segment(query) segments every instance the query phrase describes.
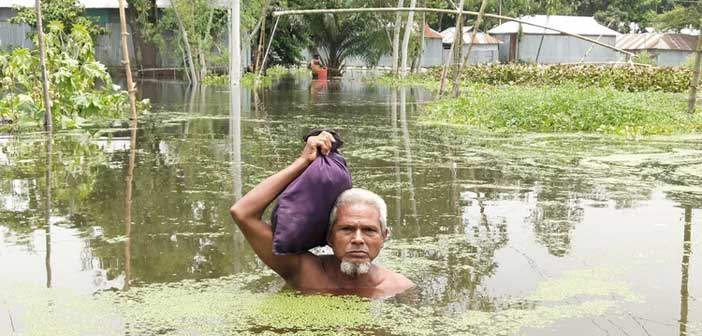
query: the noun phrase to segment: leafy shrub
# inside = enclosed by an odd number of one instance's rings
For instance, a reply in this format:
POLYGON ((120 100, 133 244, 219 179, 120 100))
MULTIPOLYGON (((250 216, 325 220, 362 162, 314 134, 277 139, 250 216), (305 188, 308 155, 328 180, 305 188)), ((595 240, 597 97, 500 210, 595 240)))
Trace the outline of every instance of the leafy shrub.
MULTIPOLYGON (((587 86, 612 87, 622 90, 634 92, 643 91, 683 92, 688 89, 691 76, 691 72, 683 68, 661 67, 654 67, 598 65, 587 64, 579 65, 538 65, 516 64, 480 64, 465 67, 461 78, 467 82, 500 85, 506 84, 553 85, 560 85, 566 83, 576 83, 579 87, 587 86)), ((430 76, 439 81, 441 74, 441 67, 431 69, 430 76)))
POLYGON ((224 86, 229 84, 229 75, 209 74, 203 78, 202 83, 203 85, 210 86, 224 86))
MULTIPOLYGON (((63 24, 55 20, 47 26, 46 40, 46 61, 52 107, 53 123, 59 128, 70 128, 79 127, 85 118, 118 117, 128 106, 127 92, 120 89, 119 85, 114 85, 104 65, 95 60, 92 40, 87 28, 79 24, 74 25, 70 33, 66 35, 63 24)), ((42 79, 38 51, 18 48, 7 54, 0 54, 0 119, 17 121, 21 118, 27 118, 38 121, 43 117, 44 104, 42 86, 42 79)), ((148 104, 145 100, 139 104, 148 104)))
MULTIPOLYGON (((253 73, 246 73, 242 75, 242 84, 246 86, 254 86, 254 85, 266 87, 271 85, 273 80, 289 74, 294 75, 308 74, 307 69, 295 68, 287 68, 279 65, 275 65, 266 69, 266 74, 263 76, 258 76, 253 73)), ((203 85, 224 86, 229 84, 229 76, 226 74, 208 74, 203 80, 203 85)))
POLYGON ((575 83, 567 83, 556 87, 547 87, 513 86, 501 87, 482 85, 472 85, 461 98, 440 100, 430 104, 427 112, 422 116, 425 121, 466 125, 480 128, 515 131, 560 132, 595 132, 625 135, 642 135, 698 132, 702 131, 702 113, 691 114, 687 113, 684 95, 649 92, 623 92, 611 87, 583 87, 575 83))
MULTIPOLYGON (((43 23, 57 21, 63 23, 64 34, 71 34, 70 30, 77 24, 86 29, 93 38, 107 33, 106 29, 85 15, 85 7, 76 0, 46 0, 41 2, 43 23)), ((16 16, 12 17, 9 21, 16 24, 26 24, 36 29, 36 12, 34 7, 27 7, 15 6, 14 8, 17 12, 16 16)))
POLYGON ((645 50, 638 54, 636 59, 636 63, 651 65, 656 65, 656 59, 645 50))

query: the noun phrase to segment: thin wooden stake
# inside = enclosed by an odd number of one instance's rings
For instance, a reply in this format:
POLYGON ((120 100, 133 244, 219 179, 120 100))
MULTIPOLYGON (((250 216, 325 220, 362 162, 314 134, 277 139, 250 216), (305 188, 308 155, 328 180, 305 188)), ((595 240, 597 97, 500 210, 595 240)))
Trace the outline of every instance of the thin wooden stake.
POLYGON ((128 91, 131 113, 130 119, 133 121, 137 121, 136 100, 136 86, 133 82, 131 69, 129 55, 128 42, 127 38, 129 34, 127 28, 125 10, 125 0, 119 0, 119 10, 121 33, 121 40, 123 60, 122 62, 125 68, 128 91))
POLYGON ((259 76, 263 75, 263 70, 265 67, 266 62, 268 54, 269 54, 273 39, 274 39, 275 34, 280 18, 281 17, 277 17, 272 31, 271 34, 270 38, 263 60, 262 60, 260 69, 258 74, 259 76))
POLYGON ((49 84, 46 63, 46 56, 42 17, 41 0, 35 0, 35 6, 37 21, 37 30, 39 47, 40 57, 40 64, 42 75, 42 86, 44 98, 45 113, 44 118, 44 127, 45 131, 50 132, 52 131, 52 121, 51 102, 49 90, 49 84))
MULTIPOLYGON (((414 73, 419 73, 419 69, 422 67, 423 59, 423 54, 425 51, 425 42, 424 29, 426 25, 426 13, 422 13, 422 22, 420 32, 420 49, 418 54, 416 67, 414 69, 414 73)), ((443 51, 443 45, 442 47, 442 53, 443 51)))
MULTIPOLYGON (((240 87, 241 67, 241 51, 240 28, 240 4, 239 0, 231 0, 230 39, 230 109, 230 120, 229 129, 232 139, 232 162, 233 190, 236 201, 242 197, 241 151, 241 91, 240 87)), ((254 96, 257 91, 254 89, 254 96)))
MULTIPOLYGON (((394 28, 393 45, 393 60, 392 71, 395 76, 397 76, 399 67, 400 47, 400 33, 401 29, 402 17, 401 12, 397 11, 394 28)), ((405 0, 398 0, 397 8, 402 8, 405 0)))
POLYGON ((692 114, 695 110, 697 97, 697 91, 699 84, 702 61, 702 22, 700 25, 695 53, 695 63, 693 71, 693 75, 690 86, 688 102, 688 112, 692 114))
POLYGON ((124 281, 123 290, 127 291, 130 287, 132 274, 131 252, 132 238, 132 220, 133 188, 134 169, 136 163, 137 141, 136 143, 137 131, 137 120, 133 119, 131 122, 130 143, 129 157, 126 184, 125 222, 125 237, 127 237, 124 248, 124 266, 124 281))
MULTIPOLYGON (((476 20, 475 24, 472 31, 470 43, 466 54, 463 58, 454 77, 453 88, 453 93, 455 97, 459 97, 459 89, 462 76, 463 69, 468 60, 474 45, 475 45, 477 33, 481 24, 486 8, 487 0, 483 0, 480 9, 479 15, 476 20)), ((462 31, 461 33, 461 39, 462 37, 462 31)))
MULTIPOLYGON (((405 78, 408 72, 407 66, 408 54, 409 43, 413 27, 414 11, 409 11, 408 17, 403 37, 402 53, 401 60, 401 65, 400 69, 401 77, 405 78)), ((416 7, 416 0, 411 0, 410 4, 410 8, 413 9, 416 7)))
POLYGON ((268 8, 270 4, 270 0, 266 0, 262 7, 261 14, 261 26, 259 36, 259 42, 257 48, 255 66, 255 72, 258 72, 260 67, 261 58, 264 51, 265 35, 266 31, 266 19, 268 8))
POLYGON ((229 67, 230 89, 233 90, 239 90, 241 75, 242 62, 241 55, 240 9, 240 0, 231 0, 229 35, 229 46, 230 62, 229 67))
POLYGON ((197 86, 199 82, 195 68, 195 66, 192 55, 191 48, 189 42, 188 35, 183 22, 178 14, 177 3, 175 0, 172 4, 176 18, 178 26, 182 36, 189 69, 191 79, 191 83, 197 86))
MULTIPOLYGON (((454 33, 454 40, 452 44, 449 52, 443 66, 442 73, 440 81, 439 96, 441 98, 445 90, 446 81, 448 73, 449 66, 453 59, 453 54, 457 45, 457 38, 459 26, 461 26, 463 10, 464 0, 460 0, 458 8, 458 14, 456 18, 456 21, 454 33)), ((462 40, 462 29, 461 27, 460 37, 462 40)))

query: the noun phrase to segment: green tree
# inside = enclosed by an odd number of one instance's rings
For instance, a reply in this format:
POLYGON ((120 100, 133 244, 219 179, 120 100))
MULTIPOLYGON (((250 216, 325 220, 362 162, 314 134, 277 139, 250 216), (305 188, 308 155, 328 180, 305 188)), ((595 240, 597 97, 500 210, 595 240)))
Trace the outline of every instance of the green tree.
MULTIPOLYGON (((85 16, 85 8, 76 0, 43 0, 41 3, 42 14, 44 23, 50 23, 55 21, 62 22, 64 33, 70 34, 73 27, 77 24, 87 30, 92 38, 106 33, 106 29, 99 25, 89 18, 85 16)), ((17 15, 11 18, 9 22, 18 24, 25 23, 36 29, 36 13, 33 8, 23 7, 16 7, 17 15)))
MULTIPOLYGON (((370 65, 377 64, 380 57, 391 50, 390 29, 392 28, 389 22, 390 16, 384 17, 378 14, 366 13, 350 13, 346 14, 319 14, 306 16, 303 21, 306 27, 307 33, 311 41, 310 50, 319 52, 328 68, 330 76, 338 76, 343 75, 346 57, 359 57, 370 65)), ((307 0, 300 0, 296 1, 290 0, 297 8, 324 8, 329 9, 346 8, 373 7, 384 3, 355 0, 328 0, 323 2, 307 0)))
POLYGON ((659 29, 664 30, 678 30, 685 28, 689 28, 693 27, 698 28, 700 27, 700 20, 702 20, 702 2, 691 2, 680 2, 670 10, 657 16, 657 21, 659 29))
MULTIPOLYGON (((87 28, 78 23, 74 25, 69 35, 65 33, 66 29, 60 22, 54 21, 45 27, 47 69, 50 74, 50 95, 53 106, 52 116, 55 125, 61 128, 79 127, 83 119, 99 117, 118 117, 127 105, 127 95, 117 85, 113 85, 105 66, 95 60, 93 43, 87 28)), ((15 121, 26 118, 37 120, 41 119, 43 106, 41 86, 41 73, 39 69, 39 58, 37 50, 30 50, 23 48, 18 48, 7 54, 0 53, 0 105, 0 118, 15 121)))
POLYGON ((629 32, 634 33, 643 31, 644 28, 649 27, 654 23, 658 14, 662 12, 670 10, 673 6, 674 1, 670 0, 638 0, 634 1, 628 0, 583 0, 576 7, 577 14, 582 15, 593 16, 601 22, 608 25, 612 28, 621 32, 629 32))

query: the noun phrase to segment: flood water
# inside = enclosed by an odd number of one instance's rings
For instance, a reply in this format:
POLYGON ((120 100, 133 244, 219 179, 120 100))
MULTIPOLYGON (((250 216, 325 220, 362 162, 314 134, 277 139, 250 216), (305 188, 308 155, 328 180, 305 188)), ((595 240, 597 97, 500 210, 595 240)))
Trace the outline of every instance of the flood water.
POLYGON ((434 98, 423 89, 377 87, 355 80, 324 83, 289 78, 261 90, 242 89, 240 116, 230 112, 230 96, 226 86, 191 90, 179 83, 145 82, 140 87, 141 95, 152 100, 153 112, 141 118, 138 133, 132 134, 126 126, 89 135, 84 132, 57 133, 50 141, 43 134, 0 135, 0 335, 151 335, 290 334, 438 335, 701 335, 702 327, 702 135, 632 139, 596 135, 504 134, 425 124, 421 118, 422 106, 434 98), (392 235, 377 262, 409 276, 418 286, 413 292, 384 302, 320 296, 298 296, 282 289, 283 283, 258 260, 229 216, 228 209, 235 199, 294 160, 302 148, 301 137, 308 129, 320 126, 337 129, 346 142, 343 151, 356 185, 375 191, 386 199, 392 235))

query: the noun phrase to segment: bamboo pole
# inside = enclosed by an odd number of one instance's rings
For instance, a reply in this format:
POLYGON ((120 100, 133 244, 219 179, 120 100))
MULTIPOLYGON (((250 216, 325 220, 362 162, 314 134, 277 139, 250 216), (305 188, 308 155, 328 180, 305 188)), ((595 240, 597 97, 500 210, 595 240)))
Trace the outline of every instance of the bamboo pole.
POLYGON ((204 36, 198 38, 198 55, 200 66, 200 78, 204 80, 208 73, 208 69, 206 57, 206 52, 205 48, 209 45, 210 32, 212 24, 215 8, 216 7, 212 6, 209 11, 208 20, 204 34, 204 36))
MULTIPOLYGON (((584 63, 585 59, 587 58, 594 48, 594 45, 591 45, 581 59, 579 63, 584 63)), ((611 25, 614 21, 614 19, 611 19, 606 26, 608 28, 610 28, 611 25)), ((596 40, 598 41, 603 37, 604 33, 603 31, 598 37, 596 40)))
POLYGON ((51 133, 49 133, 46 140, 46 170, 45 177, 46 181, 45 192, 45 211, 44 215, 45 227, 45 259, 46 281, 46 287, 51 289, 52 283, 51 251, 51 230, 52 226, 51 221, 52 193, 51 187, 52 185, 52 167, 53 145, 53 137, 51 133))
POLYGON ((230 90, 239 90, 241 75, 241 66, 242 62, 241 58, 240 15, 240 0, 231 0, 231 10, 229 42, 230 66, 229 72, 230 82, 230 90))
MULTIPOLYGON (((398 74, 400 46, 400 34, 402 19, 401 12, 397 11, 394 28, 394 33, 392 45, 393 45, 393 60, 392 71, 395 76, 399 75, 398 74)), ((398 0, 398 4, 397 8, 402 8, 403 6, 404 0, 398 0)))
POLYGON ((689 283, 689 273, 690 257, 692 250, 692 242, 691 238, 692 226, 692 211, 690 206, 686 206, 684 214, 683 247, 683 251, 681 263, 681 285, 680 294, 681 300, 680 309, 679 330, 679 335, 688 335, 687 328, 689 308, 688 304, 689 296, 688 281, 689 283))
POLYGON ((231 150, 232 174, 233 179, 232 186, 235 200, 240 199, 242 195, 241 152, 241 90, 240 82, 241 74, 241 51, 240 28, 240 0, 231 0, 230 39, 230 111, 229 130, 232 140, 232 146, 231 150))
POLYGON ((454 40, 455 44, 454 45, 453 52, 451 55, 451 62, 450 64, 454 66, 458 64, 461 60, 462 50, 464 43, 462 36, 464 28, 464 23, 466 20, 461 14, 461 20, 456 22, 456 24, 454 27, 454 40), (455 37, 458 33, 459 31, 461 38, 457 39, 455 37))
POLYGON ((136 86, 133 82, 131 69, 129 55, 128 42, 127 38, 129 34, 127 28, 125 10, 125 0, 119 0, 119 10, 121 34, 121 38, 122 54, 123 58, 122 62, 125 68, 128 91, 131 113, 130 119, 133 121, 137 121, 136 102, 136 86))
MULTIPOLYGON (((323 14, 327 13, 338 14, 364 12, 368 13, 389 12, 408 12, 412 11, 417 12, 440 13, 458 14, 459 10, 428 8, 396 8, 381 7, 377 8, 358 8, 336 9, 322 9, 300 10, 276 11, 272 13, 273 16, 296 15, 319 14, 323 14)), ((558 29, 520 20, 512 17, 486 13, 483 17, 506 20, 541 28, 546 28, 550 30, 556 31, 562 34, 578 38, 630 56, 635 56, 635 54, 593 39, 574 33, 572 33, 558 29)), ((477 17, 480 13, 471 11, 459 11, 463 14, 477 17)))
POLYGON ((462 19, 464 0, 460 0, 458 8, 459 10, 456 19, 456 23, 454 27, 454 40, 452 44, 449 52, 444 63, 440 80, 439 97, 442 97, 445 89, 446 81, 449 69, 449 67, 453 60, 453 55, 455 51, 456 46, 459 46, 457 37, 459 28, 460 30, 460 38, 462 41, 462 19))
MULTIPOLYGON (((544 41, 547 29, 545 27, 544 30, 541 36, 541 38, 538 46, 536 55, 535 59, 535 63, 539 64, 538 63, 539 59, 543 43, 543 41, 544 41)), ((550 15, 547 15, 545 25, 548 26, 548 23, 550 19, 550 15)))
POLYGON ((702 22, 700 25, 700 31, 698 34, 697 43, 695 53, 695 63, 693 71, 693 76, 691 80, 689 93, 688 104, 688 112, 692 114, 695 110, 697 97, 697 91, 699 84, 701 67, 702 65, 702 22))
MULTIPOLYGON (((455 97, 459 97, 459 88, 461 80, 461 75, 464 67, 466 63, 468 63, 471 52, 475 44, 476 37, 480 27, 484 13, 486 8, 487 0, 483 0, 480 8, 479 15, 476 20, 471 36, 470 43, 466 54, 461 61, 453 80, 453 93, 455 97)), ((463 36, 461 31, 461 40, 463 36)))
MULTIPOLYGON (((136 160, 137 145, 136 141, 137 133, 137 120, 133 119, 131 122, 130 145, 128 166, 126 182, 125 222, 125 237, 127 237, 124 248, 125 268, 124 273, 125 277, 123 286, 123 290, 127 290, 130 288, 132 273, 131 253, 132 231, 132 220, 133 188, 133 183, 134 171, 136 160)), ((120 0, 121 3, 124 0, 120 0)))
POLYGON ((173 7, 178 26, 182 36, 183 40, 191 79, 191 83, 197 86, 199 82, 192 55, 191 47, 190 46, 187 32, 178 12, 177 6, 177 2, 173 1, 172 5, 173 7))
MULTIPOLYGON (((407 68, 408 52, 409 43, 413 27, 414 11, 409 11, 408 17, 405 28, 405 31, 403 36, 401 69, 400 68, 401 77, 405 78, 408 72, 407 68)), ((413 9, 416 7, 416 0, 411 0, 410 4, 410 8, 413 9)))
POLYGON ((420 30, 420 47, 417 59, 416 66, 414 69, 414 73, 419 73, 419 70, 422 66, 423 58, 423 54, 425 51, 426 46, 425 45, 425 36, 424 31, 426 24, 426 13, 422 13, 422 22, 420 30))
POLYGON ((275 22, 274 25, 267 48, 260 66, 260 68, 258 71, 258 76, 262 76, 266 61, 273 41, 280 17, 277 17, 275 22))
POLYGON ((42 75, 42 87, 43 91, 45 112, 44 117, 44 127, 45 131, 50 132, 52 131, 52 123, 51 102, 49 90, 48 73, 47 74, 45 43, 44 38, 41 5, 41 0, 35 0, 35 6, 37 21, 37 30, 40 58, 40 64, 42 75))
POLYGON ((261 26, 259 36, 259 42, 257 48, 255 66, 254 71, 259 73, 260 64, 262 55, 264 51, 265 35, 266 31, 266 16, 268 8, 270 4, 270 0, 266 0, 263 5, 261 12, 261 26))

